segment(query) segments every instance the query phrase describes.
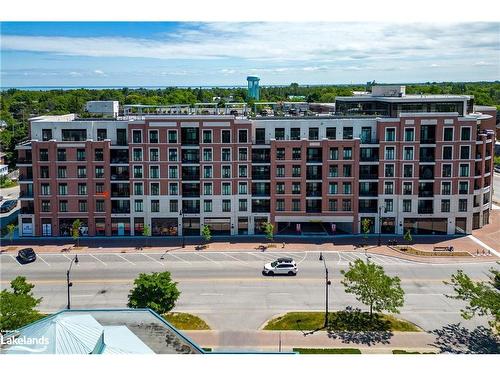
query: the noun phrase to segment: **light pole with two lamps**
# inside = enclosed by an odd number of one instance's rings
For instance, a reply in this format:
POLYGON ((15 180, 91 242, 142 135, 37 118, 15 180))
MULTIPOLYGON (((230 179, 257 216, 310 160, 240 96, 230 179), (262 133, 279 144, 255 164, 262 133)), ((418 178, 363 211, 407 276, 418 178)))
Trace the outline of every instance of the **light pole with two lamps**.
POLYGON ((384 213, 388 213, 386 204, 381 206, 379 206, 378 211, 378 220, 379 224, 378 239, 378 247, 382 246, 381 245, 381 240, 382 222, 382 209, 384 209, 384 213))
POLYGON ((79 260, 77 255, 75 255, 75 256, 71 261, 69 268, 67 271, 66 275, 67 277, 67 307, 68 311, 70 308, 70 289, 73 285, 73 284, 70 280, 70 274, 72 267, 73 263, 78 264, 79 260))

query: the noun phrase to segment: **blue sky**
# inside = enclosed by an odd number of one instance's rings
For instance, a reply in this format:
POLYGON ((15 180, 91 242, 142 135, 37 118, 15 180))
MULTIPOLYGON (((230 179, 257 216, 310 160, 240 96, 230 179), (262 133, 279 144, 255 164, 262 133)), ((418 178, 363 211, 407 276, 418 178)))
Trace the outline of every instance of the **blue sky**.
POLYGON ((260 75, 262 84, 287 84, 294 82, 309 84, 359 83, 374 80, 381 82, 472 81, 500 79, 500 23, 432 24, 354 23, 323 23, 319 22, 299 23, 216 23, 172 22, 168 23, 146 22, 3 22, 1 26, 1 86, 126 86, 149 85, 158 86, 181 85, 244 85, 248 74, 260 75))

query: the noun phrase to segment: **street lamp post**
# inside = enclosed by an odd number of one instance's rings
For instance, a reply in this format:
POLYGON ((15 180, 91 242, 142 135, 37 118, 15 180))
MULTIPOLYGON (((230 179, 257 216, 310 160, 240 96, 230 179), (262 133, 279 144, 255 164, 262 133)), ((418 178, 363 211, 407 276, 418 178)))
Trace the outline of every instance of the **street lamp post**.
POLYGON ((69 268, 66 275, 67 277, 67 307, 68 311, 71 307, 70 306, 70 289, 73 285, 71 281, 70 283, 70 274, 73 263, 77 264, 79 262, 78 257, 76 254, 75 256, 71 261, 69 268))
POLYGON ((325 317, 324 328, 326 329, 328 328, 329 318, 329 286, 331 285, 331 281, 329 279, 329 273, 325 258, 323 256, 321 251, 320 254, 319 261, 323 261, 325 269, 325 317))
POLYGON ((185 248, 185 244, 184 231, 183 224, 182 226, 183 220, 183 210, 181 209, 179 213, 180 217, 180 221, 181 221, 180 225, 182 232, 182 242, 181 247, 184 248, 185 248))
POLYGON ((378 245, 380 248, 381 244, 381 236, 382 224, 381 219, 382 209, 384 209, 384 213, 388 212, 387 211, 387 207, 384 205, 378 207, 378 220, 379 224, 378 239, 378 245))

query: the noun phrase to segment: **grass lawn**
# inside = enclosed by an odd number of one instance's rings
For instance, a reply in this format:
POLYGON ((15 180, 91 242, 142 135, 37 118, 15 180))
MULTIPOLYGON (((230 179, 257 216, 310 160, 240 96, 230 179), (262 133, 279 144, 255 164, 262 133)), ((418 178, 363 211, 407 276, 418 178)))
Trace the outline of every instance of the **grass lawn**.
POLYGON ((298 353, 301 354, 361 354, 361 350, 354 348, 293 348, 293 351, 298 353))
POLYGON ((180 330, 210 330, 210 328, 205 321, 198 317, 194 315, 186 313, 178 312, 170 312, 163 315, 164 318, 176 328, 180 330))
MULTIPOLYGON (((422 330, 410 322, 396 318, 392 316, 383 314, 375 314, 371 320, 369 314, 358 310, 352 310, 348 311, 339 311, 329 313, 329 331, 353 331, 357 332, 380 331, 409 332, 419 332, 422 330)), ((320 312, 290 312, 269 321, 264 328, 264 330, 313 330, 323 326, 324 322, 324 313, 320 312)))
POLYGON ((6 180, 0 181, 0 188, 4 189, 13 187, 18 185, 19 184, 15 181, 11 180, 7 178, 6 180))

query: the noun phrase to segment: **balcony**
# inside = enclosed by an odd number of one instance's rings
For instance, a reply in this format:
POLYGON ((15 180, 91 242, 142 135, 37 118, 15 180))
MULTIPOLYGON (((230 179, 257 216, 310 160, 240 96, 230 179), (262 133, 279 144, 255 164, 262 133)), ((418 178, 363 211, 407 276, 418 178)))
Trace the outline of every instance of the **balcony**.
POLYGON ((28 182, 32 182, 33 180, 33 176, 31 175, 19 175, 18 180, 19 181, 28 182))
POLYGON ((200 174, 198 173, 183 173, 182 175, 182 179, 185 181, 199 181, 200 179, 200 174))
POLYGON ((418 196, 421 197, 427 198, 432 197, 434 197, 434 192, 432 191, 425 190, 423 191, 419 191, 418 196))
POLYGON ((112 214, 130 214, 130 208, 128 207, 113 207, 112 210, 112 214))
POLYGON ((374 139, 367 138, 369 139, 365 139, 361 138, 361 144, 379 144, 379 139, 373 138, 374 139))
POLYGON ((24 191, 20 191, 19 196, 19 198, 26 198, 28 199, 33 198, 33 192, 24 191))
POLYGON ((378 179, 378 173, 361 173, 359 177, 360 180, 367 179, 378 179))
POLYGON ((270 163, 270 158, 271 160, 270 154, 270 150, 268 149, 256 149, 252 150, 252 162, 255 163, 270 163))
POLYGON ((18 166, 20 164, 32 164, 32 158, 27 158, 21 157, 23 158, 18 158, 17 161, 18 166))
POLYGON ((20 214, 25 214, 30 215, 34 214, 34 208, 32 207, 21 207, 20 212, 20 214))
POLYGON ((182 204, 182 213, 185 214, 199 214, 200 212, 200 205, 198 200, 193 200, 195 201, 183 201, 182 204))
POLYGON ((129 173, 127 172, 122 172, 124 173, 116 174, 111 174, 111 180, 121 181, 125 180, 129 180, 129 173))

